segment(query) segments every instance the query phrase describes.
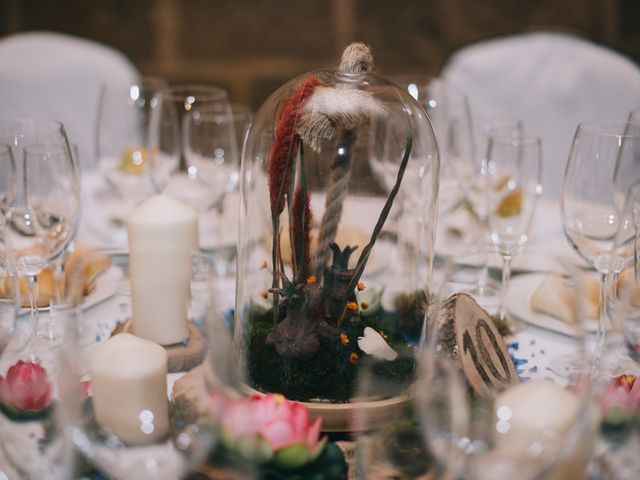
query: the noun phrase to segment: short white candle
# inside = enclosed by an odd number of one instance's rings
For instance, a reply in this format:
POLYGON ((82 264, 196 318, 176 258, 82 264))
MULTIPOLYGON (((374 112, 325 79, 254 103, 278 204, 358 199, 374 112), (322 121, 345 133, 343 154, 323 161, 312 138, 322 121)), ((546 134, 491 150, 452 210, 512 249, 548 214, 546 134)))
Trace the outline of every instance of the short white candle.
MULTIPOLYGON (((536 448, 541 446, 545 451, 557 453, 559 449, 566 447, 565 435, 577 419, 580 400, 575 394, 559 386, 547 381, 540 380, 521 383, 509 388, 497 397, 495 404, 495 413, 496 451, 503 456, 524 461, 531 460, 535 462, 536 448)), ((576 445, 572 457, 561 459, 563 464, 548 477, 553 479, 578 480, 585 477, 585 463, 582 457, 581 445, 576 445)))
POLYGON ((191 256, 198 243, 197 214, 192 208, 163 194, 158 194, 148 199, 134 210, 128 220, 128 236, 130 256, 129 267, 132 295, 132 333, 163 345, 180 343, 188 338, 189 334, 187 311, 190 294, 191 256))
POLYGON ((107 340, 96 348, 90 359, 91 391, 96 422, 101 427, 107 429, 128 445, 142 445, 155 442, 165 437, 169 429, 167 383, 167 351, 156 343, 123 332, 107 340))

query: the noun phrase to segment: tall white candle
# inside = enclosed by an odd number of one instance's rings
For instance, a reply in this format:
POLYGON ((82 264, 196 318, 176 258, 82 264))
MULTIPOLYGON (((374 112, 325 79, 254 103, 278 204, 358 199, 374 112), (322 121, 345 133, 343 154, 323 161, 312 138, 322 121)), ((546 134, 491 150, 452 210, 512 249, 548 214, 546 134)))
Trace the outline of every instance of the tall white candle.
POLYGON ((128 220, 128 237, 130 256, 129 269, 132 293, 132 333, 163 345, 175 344, 186 340, 189 335, 187 312, 190 293, 191 263, 191 256, 198 243, 197 215, 192 208, 163 194, 159 194, 148 199, 133 211, 128 220))
POLYGON ((96 422, 102 427, 110 431, 127 444, 132 445, 142 445, 155 442, 166 436, 169 428, 167 385, 167 351, 156 343, 123 332, 107 340, 96 348, 90 359, 91 391, 96 422))
MULTIPOLYGON (((495 403, 495 414, 496 450, 502 457, 535 462, 536 448, 542 448, 549 454, 558 453, 560 449, 566 448, 565 436, 577 419, 580 400, 575 394, 548 381, 540 380, 515 385, 498 396, 495 403)), ((560 465, 547 477, 554 480, 578 480, 586 477, 585 469, 586 465, 583 445, 575 445, 569 458, 561 459, 560 465)))

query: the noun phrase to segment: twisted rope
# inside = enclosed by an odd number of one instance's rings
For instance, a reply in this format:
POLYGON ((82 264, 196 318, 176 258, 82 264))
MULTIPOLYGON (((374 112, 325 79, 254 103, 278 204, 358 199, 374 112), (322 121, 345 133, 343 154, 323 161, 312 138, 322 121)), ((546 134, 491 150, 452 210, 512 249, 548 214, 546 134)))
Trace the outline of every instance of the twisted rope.
POLYGON ((325 210, 322 218, 314 262, 316 278, 321 278, 326 264, 330 255, 330 246, 334 241, 336 236, 342 213, 344 200, 348 191, 348 186, 350 179, 350 166, 351 150, 354 137, 351 131, 345 131, 338 150, 338 154, 332 167, 329 191, 328 189, 325 205, 325 210))
MULTIPOLYGON (((318 243, 314 260, 314 270, 317 278, 321 278, 326 264, 330 255, 330 246, 335 240, 342 213, 344 201, 347 195, 350 176, 351 155, 355 137, 354 130, 360 124, 366 121, 377 106, 374 102, 370 102, 369 97, 365 96, 346 103, 332 121, 325 115, 315 115, 317 121, 308 121, 309 131, 314 133, 332 131, 337 126, 343 127, 343 134, 338 146, 338 153, 331 167, 330 183, 325 202, 325 209, 322 219, 318 239, 318 243), (350 122, 345 122, 345 116, 349 118, 350 122), (357 112, 356 116, 350 111, 357 112), (350 103, 349 108, 344 108, 350 103)), ((352 43, 343 52, 339 70, 346 73, 365 73, 373 70, 373 58, 370 48, 362 43, 352 43)), ((358 96, 358 90, 354 90, 358 96)))

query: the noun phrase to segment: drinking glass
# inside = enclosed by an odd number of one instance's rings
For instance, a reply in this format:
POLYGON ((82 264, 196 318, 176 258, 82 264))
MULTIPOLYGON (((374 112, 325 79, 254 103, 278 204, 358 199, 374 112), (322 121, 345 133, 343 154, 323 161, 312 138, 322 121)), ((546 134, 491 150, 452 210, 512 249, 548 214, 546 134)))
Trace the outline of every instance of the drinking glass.
POLYGON ((161 89, 166 87, 167 83, 164 79, 153 77, 144 77, 133 83, 107 84, 101 86, 97 122, 97 136, 96 153, 103 176, 120 198, 138 203, 153 192, 146 167, 150 157, 149 132, 152 112, 159 107, 158 95, 161 89))
POLYGON ((511 261, 514 256, 522 252, 528 238, 528 234, 538 197, 541 193, 542 155, 541 141, 539 137, 523 134, 494 134, 490 137, 487 153, 487 161, 482 171, 486 182, 486 198, 489 228, 492 242, 497 252, 501 255, 503 260, 502 277, 498 315, 502 321, 507 321, 505 302, 511 274, 511 261))
MULTIPOLYGON (((591 447, 590 422, 590 389, 588 359, 581 309, 577 310, 576 321, 568 326, 567 336, 562 343, 541 356, 542 343, 526 359, 522 357, 531 337, 523 337, 517 350, 512 350, 491 319, 465 291, 469 285, 463 266, 448 262, 437 275, 441 285, 436 291, 436 300, 430 305, 423 343, 418 353, 418 363, 413 394, 416 413, 422 427, 420 431, 439 471, 447 478, 463 478, 469 480, 495 480, 552 478, 583 478, 591 447), (576 357, 575 369, 556 373, 549 368, 555 357, 566 352, 576 357)), ((565 276, 572 294, 576 291, 575 272, 567 270, 565 276)), ((573 296, 576 309, 578 296, 573 296)))
POLYGON ((0 322, 0 355, 1 357, 13 337, 16 327, 16 315, 20 307, 21 303, 19 288, 19 281, 12 249, 8 242, 6 222, 4 218, 0 216, 0 322))
MULTIPOLYGON (((229 104, 225 99, 219 102, 209 102, 195 105, 184 117, 184 151, 187 164, 187 178, 193 180, 194 188, 200 187, 203 192, 198 192, 194 204, 198 209, 206 211, 216 206, 221 212, 224 200, 230 192, 236 188, 239 176, 240 158, 233 115, 229 104)), ((189 191, 194 192, 192 187, 189 191)))
POLYGON ((0 143, 11 144, 12 157, 1 165, 3 177, 10 179, 4 186, 8 189, 0 195, 4 202, 0 207, 6 218, 8 239, 13 249, 18 273, 27 276, 30 308, 31 337, 29 342, 31 359, 35 359, 35 343, 37 327, 38 274, 62 253, 76 236, 80 207, 80 179, 72 157, 64 128, 59 122, 34 120, 0 121, 0 143))
POLYGON ((458 118, 467 122, 471 122, 471 112, 467 97, 462 93, 451 88, 443 78, 417 75, 403 74, 391 77, 392 81, 404 88, 416 99, 425 110, 432 124, 438 145, 441 162, 439 196, 439 210, 440 214, 446 213, 457 206, 461 200, 462 192, 452 164, 449 158, 450 126, 453 119, 458 118))
MULTIPOLYGON (((611 252, 611 270, 620 270, 612 287, 608 300, 609 314, 612 319, 612 326, 618 335, 619 347, 616 356, 608 350, 609 359, 607 363, 611 368, 610 374, 640 373, 640 182, 630 187, 624 206, 621 211, 619 226, 611 252), (615 357, 615 361, 610 360, 615 357)), ((615 338, 611 343, 615 344, 615 338)))
POLYGON ((164 88, 160 94, 159 108, 152 115, 150 135, 150 140, 154 153, 152 167, 152 180, 157 191, 165 190, 177 171, 189 180, 189 174, 188 148, 186 130, 190 113, 208 106, 213 109, 220 108, 230 119, 231 109, 227 93, 224 89, 212 85, 182 84, 164 88))
MULTIPOLYGON (((66 408, 61 408, 67 396, 67 385, 61 380, 65 377, 61 373, 71 368, 67 349, 63 348, 46 351, 46 362, 25 358, 23 353, 24 337, 21 327, 13 328, 16 311, 20 304, 19 290, 14 257, 3 235, 1 242, 0 277, 2 281, 2 294, 0 300, 0 406, 0 478, 50 478, 56 480, 64 480, 72 476, 74 454, 64 430, 68 420, 66 408)), ((4 235, 4 219, 0 223, 4 235)))
POLYGON ((519 134, 522 130, 522 124, 518 119, 505 117, 496 117, 484 115, 479 115, 472 119, 461 117, 454 118, 450 124, 449 129, 448 155, 464 194, 466 204, 476 220, 478 227, 478 232, 482 240, 480 247, 483 263, 476 286, 472 287, 471 293, 487 296, 495 295, 496 289, 489 283, 488 270, 489 257, 485 241, 489 235, 486 182, 483 173, 486 163, 486 156, 489 139, 492 134, 519 134))
MULTIPOLYGON (((85 386, 64 405, 69 409, 68 417, 74 420, 68 427, 71 440, 84 459, 83 468, 87 477, 98 478, 103 475, 116 479, 171 479, 182 478, 202 462, 218 440, 210 427, 207 416, 212 398, 207 394, 207 368, 213 369, 221 379, 229 365, 226 349, 218 346, 225 340, 221 326, 215 339, 207 333, 210 324, 213 330, 222 320, 215 304, 209 301, 212 290, 209 260, 198 252, 194 252, 192 258, 191 298, 187 313, 191 333, 187 341, 165 347, 131 334, 128 330, 114 335, 100 343, 88 345, 81 324, 81 310, 77 309, 76 329, 69 337, 73 339, 69 349, 75 356, 74 368, 66 370, 67 383, 85 386)), ((67 305, 77 305, 82 296, 83 270, 67 274, 67 305)), ((226 337, 231 338, 227 328, 226 337)))
POLYGON ((617 275, 622 265, 611 262, 611 253, 617 232, 622 221, 621 210, 630 185, 640 180, 640 168, 638 168, 638 157, 640 150, 640 125, 623 121, 592 121, 579 124, 574 137, 565 173, 560 204, 564 233, 570 244, 589 264, 599 272, 601 279, 599 330, 601 341, 607 326, 607 316, 608 278, 610 273, 617 275))

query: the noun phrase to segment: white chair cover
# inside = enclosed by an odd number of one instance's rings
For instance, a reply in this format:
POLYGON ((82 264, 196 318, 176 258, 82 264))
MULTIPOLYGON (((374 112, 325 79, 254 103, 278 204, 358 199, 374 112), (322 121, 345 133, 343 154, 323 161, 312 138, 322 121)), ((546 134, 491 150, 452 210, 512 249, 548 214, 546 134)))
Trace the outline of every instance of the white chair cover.
POLYGON ((102 44, 62 34, 45 32, 33 32, 14 35, 0 39, 0 118, 47 118, 61 121, 65 126, 70 142, 77 144, 82 168, 87 169, 96 166, 96 127, 99 90, 101 84, 134 81, 140 76, 138 70, 122 53, 102 44))
POLYGON ((543 196, 559 198, 566 163, 577 124, 581 121, 593 119, 625 119, 631 109, 640 107, 640 69, 628 59, 615 52, 581 39, 563 33, 533 32, 483 42, 466 47, 456 53, 444 67, 443 75, 452 87, 468 95, 472 111, 519 117, 523 121, 525 130, 541 135, 543 143, 543 196))

